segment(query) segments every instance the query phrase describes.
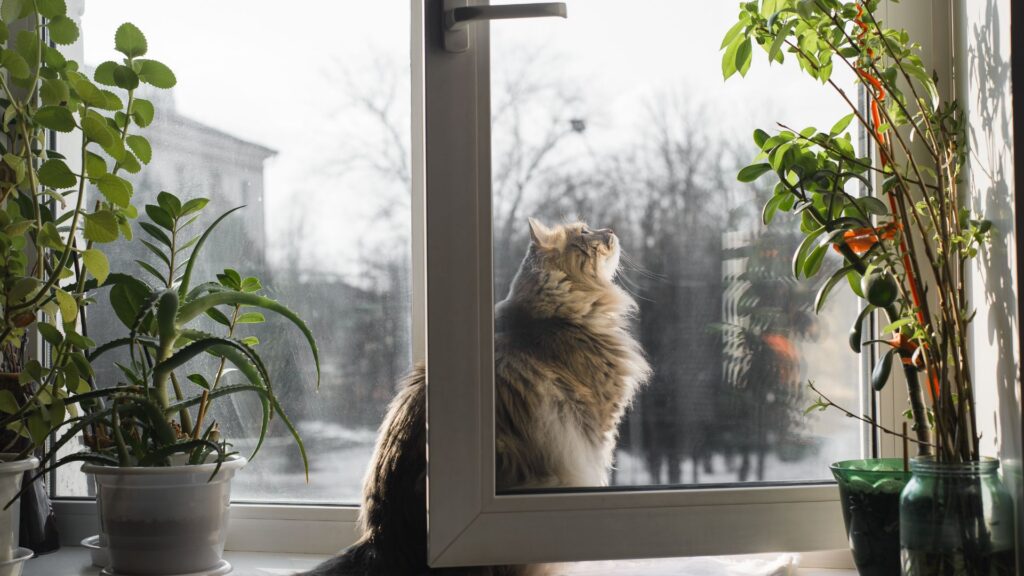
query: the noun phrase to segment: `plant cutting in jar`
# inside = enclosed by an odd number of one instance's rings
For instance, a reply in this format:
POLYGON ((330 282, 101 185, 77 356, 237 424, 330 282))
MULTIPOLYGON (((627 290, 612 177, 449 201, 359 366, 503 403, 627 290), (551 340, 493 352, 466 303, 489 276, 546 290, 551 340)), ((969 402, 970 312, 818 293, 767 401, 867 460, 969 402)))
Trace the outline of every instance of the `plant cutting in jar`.
MULTIPOLYGON (((763 50, 771 64, 792 61, 847 106, 850 112, 828 129, 779 125, 776 129, 753 132, 759 155, 737 177, 747 183, 766 175, 775 182, 774 194, 763 206, 763 222, 768 225, 779 210, 799 215, 803 240, 792 257, 793 273, 797 279, 818 276, 829 253, 839 254, 841 263, 823 283, 814 303, 819 311, 836 288, 846 284, 865 303, 850 332, 850 347, 859 354, 868 343, 880 345, 880 355, 870 379, 876 392, 886 386, 894 365, 901 368, 908 393, 913 434, 905 439, 916 444, 921 465, 973 466, 982 461, 967 329, 974 315, 965 280, 971 261, 994 233, 991 223, 969 209, 960 176, 967 157, 964 118, 957 101, 942 98, 935 75, 925 68, 920 48, 904 30, 888 28, 876 18, 881 1, 843 2, 836 0, 764 0, 741 3, 738 21, 724 37, 722 68, 726 78, 749 71, 755 46, 763 50), (858 81, 869 102, 866 109, 832 77, 836 67, 846 68, 858 81), (878 156, 857 153, 849 127, 858 126, 867 136, 878 156), (879 335, 865 333, 865 320, 876 311, 884 318, 879 335)), ((963 538, 947 550, 919 550, 908 544, 905 513, 902 520, 903 562, 908 573, 932 573, 931 568, 985 562, 1005 553, 1005 542, 977 515, 979 500, 959 499, 949 506, 962 512, 963 538)), ((834 408, 892 434, 903 435, 833 402, 812 384, 818 398, 809 410, 834 408)))

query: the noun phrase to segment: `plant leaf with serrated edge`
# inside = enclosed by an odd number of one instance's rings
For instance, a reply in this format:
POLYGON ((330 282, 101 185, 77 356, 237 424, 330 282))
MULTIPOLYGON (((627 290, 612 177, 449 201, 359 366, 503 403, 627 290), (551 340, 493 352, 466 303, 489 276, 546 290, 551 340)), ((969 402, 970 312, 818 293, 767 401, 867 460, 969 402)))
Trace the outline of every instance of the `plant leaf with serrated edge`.
POLYGON ((138 60, 137 62, 141 64, 138 74, 140 80, 155 87, 163 89, 168 89, 176 86, 176 78, 171 69, 161 62, 154 60, 138 60))
POLYGON ((120 207, 126 207, 130 205, 133 192, 129 182, 111 173, 106 173, 95 180, 95 184, 100 191, 109 202, 120 207))
POLYGON ((129 135, 126 139, 127 145, 143 164, 148 164, 152 158, 152 149, 148 140, 142 136, 136 135, 129 135))
POLYGON ((51 105, 39 108, 33 117, 35 122, 46 128, 66 133, 73 131, 77 125, 71 112, 67 107, 51 105))
POLYGON ((116 217, 110 210, 101 210, 91 214, 85 214, 84 234, 87 240, 99 243, 114 242, 118 237, 118 225, 116 217))
POLYGON ((138 126, 143 127, 150 125, 154 118, 155 112, 154 106, 149 100, 141 99, 137 99, 132 103, 131 112, 131 116, 133 120, 138 126))
POLYGON ((51 159, 43 163, 39 168, 37 174, 40 183, 58 190, 74 187, 78 182, 77 176, 70 170, 64 161, 55 159, 51 159))
POLYGON ((60 288, 55 288, 54 290, 57 303, 61 313, 62 319, 65 324, 74 322, 78 315, 78 304, 72 295, 60 288))
POLYGON ((144 35, 139 28, 130 23, 126 22, 119 26, 115 33, 115 49, 130 58, 135 58, 146 54, 148 47, 146 39, 144 35))
POLYGON ((80 37, 79 29, 76 23, 70 18, 66 16, 59 16, 51 18, 47 24, 47 28, 49 32, 49 39, 54 43, 60 45, 69 45, 74 43, 80 37))
POLYGON ((95 277, 99 284, 103 284, 109 276, 110 270, 110 266, 109 261, 105 253, 100 250, 91 248, 83 251, 81 255, 86 270, 95 277))

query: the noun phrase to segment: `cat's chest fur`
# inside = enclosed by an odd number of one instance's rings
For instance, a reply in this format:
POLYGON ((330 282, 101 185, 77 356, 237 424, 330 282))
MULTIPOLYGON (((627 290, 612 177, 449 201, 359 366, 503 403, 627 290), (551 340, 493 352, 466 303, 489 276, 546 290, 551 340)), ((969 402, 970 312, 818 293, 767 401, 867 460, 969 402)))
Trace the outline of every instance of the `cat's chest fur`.
POLYGON ((568 486, 598 486, 606 484, 613 457, 619 421, 639 385, 650 372, 639 346, 627 330, 629 300, 620 299, 620 294, 581 294, 577 292, 551 291, 550 286, 527 301, 508 300, 499 305, 496 316, 496 404, 499 470, 499 487, 504 481, 509 487, 568 486), (502 475, 502 464, 515 461, 527 464, 512 466, 502 475), (510 456, 503 463, 502 452, 510 456))

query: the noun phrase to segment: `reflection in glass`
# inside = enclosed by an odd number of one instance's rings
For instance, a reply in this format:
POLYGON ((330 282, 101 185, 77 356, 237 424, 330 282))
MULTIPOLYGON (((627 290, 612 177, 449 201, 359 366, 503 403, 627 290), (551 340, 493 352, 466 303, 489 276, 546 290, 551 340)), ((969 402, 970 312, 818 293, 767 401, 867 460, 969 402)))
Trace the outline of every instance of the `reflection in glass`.
MULTIPOLYGON (((743 83, 724 84, 719 65, 720 38, 735 19, 734 3, 701 3, 701 26, 693 26, 691 1, 646 0, 642 12, 659 15, 639 27, 622 27, 621 3, 609 0, 572 3, 568 20, 491 26, 493 250, 495 302, 504 298, 529 244, 528 216, 550 224, 580 219, 596 227, 613 227, 621 242, 624 263, 618 281, 639 303, 632 327, 654 370, 622 422, 610 483, 619 486, 827 480, 830 461, 861 455, 857 425, 830 413, 805 416, 807 379, 856 403, 858 359, 845 351, 847 330, 857 312, 852 298, 837 297, 817 316, 812 310, 816 284, 792 280, 790 257, 799 240, 794 223, 780 219, 767 229, 760 223, 761 207, 771 192, 736 182, 735 173, 757 153, 749 137, 753 126, 788 117, 806 123, 839 115, 843 103, 820 101, 817 90, 796 75, 780 88, 776 69, 770 94, 767 77, 754 70, 743 83)), ((835 77, 855 90, 852 77, 835 77)), ((839 260, 829 256, 824 266, 835 268, 839 260)))
MULTIPOLYGON (((179 81, 146 133, 154 148, 153 161, 135 180, 134 205, 152 203, 160 190, 171 190, 181 197, 210 197, 207 219, 241 204, 246 208, 223 222, 205 247, 202 276, 209 277, 229 266, 262 279, 268 295, 284 302, 308 322, 318 341, 324 370, 320 390, 315 391, 315 372, 291 329, 274 319, 241 335, 263 335, 259 350, 272 374, 285 411, 298 424, 311 458, 310 480, 307 484, 298 452, 280 422, 274 422, 260 454, 235 480, 233 498, 256 501, 357 503, 378 427, 397 380, 410 364, 408 114, 408 2, 398 0, 353 6, 320 2, 314 19, 306 9, 282 10, 278 1, 143 3, 127 0, 86 0, 82 17, 85 61, 94 66, 117 55, 104 52, 117 24, 129 18, 146 32, 151 51, 176 71, 179 81), (369 31, 358 23, 379 22, 369 31)), ((214 415, 225 437, 244 455, 253 447, 260 423, 257 399, 236 395, 214 415)), ((124 329, 109 310, 106 293, 100 293, 89 319, 90 336, 101 343, 124 334, 124 329)), ((113 247, 112 270, 143 274, 133 261, 147 256, 144 247, 134 242, 113 247)), ((60 496, 89 495, 86 477, 69 466, 59 472, 55 489, 60 496)), ((113 366, 97 374, 100 383, 117 381, 113 366)))

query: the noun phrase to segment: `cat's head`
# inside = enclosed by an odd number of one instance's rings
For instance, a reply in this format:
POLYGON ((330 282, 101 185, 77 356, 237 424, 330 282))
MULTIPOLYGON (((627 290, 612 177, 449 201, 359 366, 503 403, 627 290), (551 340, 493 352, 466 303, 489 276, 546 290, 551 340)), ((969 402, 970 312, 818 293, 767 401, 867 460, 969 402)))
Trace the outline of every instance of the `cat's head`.
POLYGON ((572 222, 549 227, 534 218, 529 218, 529 224, 531 239, 531 249, 541 267, 547 270, 558 270, 574 281, 586 283, 610 283, 618 270, 620 254, 619 240, 612 229, 593 229, 583 222, 572 222))

